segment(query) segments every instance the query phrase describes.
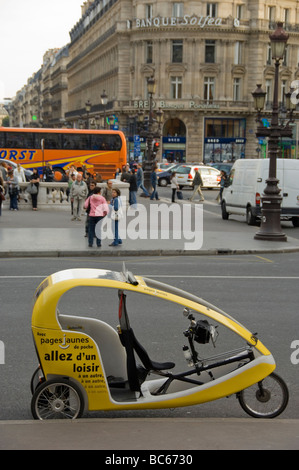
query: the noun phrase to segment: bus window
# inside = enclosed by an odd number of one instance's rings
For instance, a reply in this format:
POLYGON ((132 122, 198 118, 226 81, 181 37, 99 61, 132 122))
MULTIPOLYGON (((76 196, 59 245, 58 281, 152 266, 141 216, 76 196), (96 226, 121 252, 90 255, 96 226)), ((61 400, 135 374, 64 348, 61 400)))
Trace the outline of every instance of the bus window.
POLYGON ((95 135, 91 135, 91 149, 96 150, 120 150, 122 145, 121 139, 119 135, 108 135, 110 134, 102 135, 97 135, 93 134, 95 135))
POLYGON ((0 148, 4 148, 5 147, 4 142, 5 142, 4 137, 6 135, 2 132, 0 132, 0 148))
POLYGON ((35 148, 34 141, 34 134, 30 132, 7 132, 6 135, 6 148, 16 148, 31 149, 35 148))
POLYGON ((36 144, 37 148, 41 149, 41 142, 43 138, 44 140, 44 148, 47 149, 61 149, 62 147, 62 135, 58 133, 40 133, 36 134, 36 144))
POLYGON ((89 136, 88 135, 80 134, 64 134, 63 137, 63 148, 66 150, 70 149, 71 150, 90 150, 89 136))

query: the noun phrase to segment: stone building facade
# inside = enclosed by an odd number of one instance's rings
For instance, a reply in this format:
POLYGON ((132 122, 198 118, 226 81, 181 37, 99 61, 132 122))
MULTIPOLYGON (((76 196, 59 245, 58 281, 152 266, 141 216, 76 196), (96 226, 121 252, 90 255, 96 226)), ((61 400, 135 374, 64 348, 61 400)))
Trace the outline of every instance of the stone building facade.
MULTIPOLYGON (((51 64, 49 78, 45 72, 42 76, 43 80, 42 106, 43 124, 58 126, 64 119, 68 125, 77 127, 84 122, 90 125, 103 125, 103 116, 113 116, 113 123, 125 132, 128 139, 130 156, 134 156, 134 135, 138 134, 137 117, 141 110, 148 114, 149 104, 147 89, 147 78, 154 76, 156 83, 156 91, 153 99, 154 109, 162 108, 164 119, 160 155, 170 160, 187 161, 201 161, 232 160, 245 157, 257 157, 263 149, 263 143, 255 138, 256 120, 251 93, 259 82, 267 93, 266 119, 270 117, 274 77, 274 67, 271 57, 269 34, 276 28, 276 21, 281 20, 289 36, 287 52, 280 68, 279 87, 280 100, 283 110, 284 92, 288 91, 293 81, 299 79, 299 7, 296 0, 238 0, 214 1, 110 0, 87 1, 83 6, 82 16, 70 32, 70 41, 63 65, 57 60, 55 72, 51 64), (108 97, 107 105, 100 104, 103 89, 108 97), (86 103, 91 103, 91 109, 87 111, 86 103)), ((296 141, 284 143, 283 150, 285 156, 296 156, 296 141)))

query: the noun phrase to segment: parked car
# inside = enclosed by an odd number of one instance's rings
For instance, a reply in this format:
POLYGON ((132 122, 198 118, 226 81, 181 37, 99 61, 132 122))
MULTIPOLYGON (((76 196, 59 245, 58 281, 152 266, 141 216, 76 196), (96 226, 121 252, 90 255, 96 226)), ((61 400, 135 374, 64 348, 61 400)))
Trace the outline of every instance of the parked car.
POLYGON ((212 163, 208 165, 210 166, 217 169, 221 171, 225 171, 226 174, 229 175, 233 165, 233 163, 223 162, 219 162, 215 163, 212 163))
POLYGON ((195 171, 197 168, 200 172, 203 182, 203 188, 213 189, 214 188, 218 188, 220 183, 221 178, 221 174, 219 170, 208 166, 194 165, 182 165, 175 170, 178 184, 181 188, 185 186, 193 186, 193 180, 195 175, 195 171))

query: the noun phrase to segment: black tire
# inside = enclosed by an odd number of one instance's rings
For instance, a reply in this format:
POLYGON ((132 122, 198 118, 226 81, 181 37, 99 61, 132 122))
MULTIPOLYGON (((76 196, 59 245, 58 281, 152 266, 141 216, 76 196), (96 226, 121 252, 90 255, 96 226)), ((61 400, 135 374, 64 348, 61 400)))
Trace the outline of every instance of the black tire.
POLYGON ((31 411, 34 418, 39 420, 54 419, 76 419, 82 416, 84 409, 84 400, 83 395, 79 387, 75 383, 63 378, 57 378, 45 382, 39 386, 38 386, 33 395, 31 402, 31 411))
POLYGON ((249 206, 248 205, 246 212, 246 221, 248 225, 256 225, 257 221, 256 217, 254 216, 252 212, 252 208, 249 206))
POLYGON ((158 185, 162 187, 166 187, 168 184, 168 182, 166 178, 162 178, 160 179, 159 177, 158 184, 158 185))
POLYGON ((229 218, 229 214, 226 210, 226 204, 224 200, 221 203, 222 215, 222 219, 224 220, 228 220, 229 218))
POLYGON ((299 227, 299 217, 293 217, 292 219, 292 223, 294 227, 299 227))
POLYGON ((274 373, 272 373, 260 382, 238 393, 239 402, 244 411, 251 416, 257 418, 274 418, 281 414, 285 409, 288 403, 289 398, 289 394, 287 386, 281 377, 274 373))

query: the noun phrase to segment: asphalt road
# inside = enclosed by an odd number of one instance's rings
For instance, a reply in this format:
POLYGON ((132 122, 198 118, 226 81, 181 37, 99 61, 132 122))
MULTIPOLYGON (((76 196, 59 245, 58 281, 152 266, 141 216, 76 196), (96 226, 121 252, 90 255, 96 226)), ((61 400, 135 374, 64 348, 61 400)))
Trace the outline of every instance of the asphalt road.
MULTIPOLYGON (((290 401, 288 407, 281 417, 287 419, 299 419, 299 390, 298 365, 291 362, 292 342, 299 339, 298 322, 298 267, 299 253, 291 254, 272 254, 266 257, 249 255, 241 256, 162 257, 130 258, 125 260, 127 268, 135 273, 150 276, 198 295, 226 311, 254 332, 258 332, 260 338, 273 354, 277 363, 277 371, 287 383, 290 391, 290 401)), ((33 291, 46 275, 60 270, 75 267, 88 267, 121 270, 123 258, 73 258, 21 259, 2 259, 0 266, 0 298, 1 302, 0 339, 5 344, 5 364, 0 365, 0 420, 31 420, 30 405, 30 378, 37 364, 31 333, 31 311, 33 291)), ((183 332, 188 326, 181 312, 165 311, 145 302, 131 305, 131 322, 137 335, 147 348, 156 355, 155 360, 171 360, 175 353, 182 360, 183 332), (173 343, 178 345, 173 352, 173 343)), ((234 396, 199 406, 173 410, 112 413, 95 412, 89 415, 95 417, 124 417, 241 418, 247 418, 234 396)), ((117 310, 107 295, 102 302, 88 292, 75 292, 62 303, 63 312, 70 313, 74 311, 96 317, 99 312, 110 319, 113 326, 118 323, 117 310)), ((223 340, 220 334, 216 347, 216 354, 223 340)))

